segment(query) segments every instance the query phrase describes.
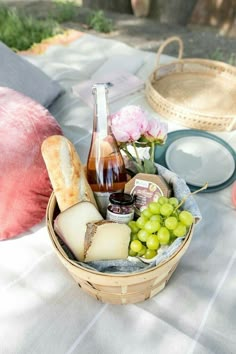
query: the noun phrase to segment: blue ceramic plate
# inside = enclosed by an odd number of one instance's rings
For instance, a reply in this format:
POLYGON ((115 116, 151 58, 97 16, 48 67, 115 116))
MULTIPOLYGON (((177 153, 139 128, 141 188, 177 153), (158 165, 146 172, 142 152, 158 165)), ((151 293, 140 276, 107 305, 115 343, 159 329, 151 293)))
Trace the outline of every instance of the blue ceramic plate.
POLYGON ((228 186, 234 181, 236 180, 236 154, 232 147, 219 137, 204 131, 189 129, 191 130, 181 130, 169 133, 165 145, 156 147, 155 154, 155 161, 171 170, 186 180, 186 182, 191 190, 194 191, 198 189, 208 181, 208 188, 202 192, 214 192, 222 189, 228 186))

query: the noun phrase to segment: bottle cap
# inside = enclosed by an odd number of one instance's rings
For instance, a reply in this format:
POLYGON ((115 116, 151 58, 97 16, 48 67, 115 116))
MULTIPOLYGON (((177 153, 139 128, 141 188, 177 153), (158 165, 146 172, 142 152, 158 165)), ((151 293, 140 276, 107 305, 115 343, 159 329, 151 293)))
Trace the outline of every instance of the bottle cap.
POLYGON ((134 203, 134 197, 131 195, 127 193, 119 192, 115 193, 112 193, 109 198, 109 199, 112 204, 123 205, 130 205, 134 203))

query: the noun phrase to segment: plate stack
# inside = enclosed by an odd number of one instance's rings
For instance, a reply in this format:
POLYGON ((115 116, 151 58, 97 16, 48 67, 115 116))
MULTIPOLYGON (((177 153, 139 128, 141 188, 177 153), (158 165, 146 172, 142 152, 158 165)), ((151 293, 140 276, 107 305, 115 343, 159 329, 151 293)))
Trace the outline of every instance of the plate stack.
POLYGON ((186 181, 191 191, 195 191, 201 187, 207 182, 209 187, 201 192, 215 192, 229 186, 236 178, 236 154, 233 148, 222 139, 214 135, 204 131, 191 129, 186 129, 168 133, 166 143, 162 146, 158 146, 155 151, 155 161, 174 172, 186 181))

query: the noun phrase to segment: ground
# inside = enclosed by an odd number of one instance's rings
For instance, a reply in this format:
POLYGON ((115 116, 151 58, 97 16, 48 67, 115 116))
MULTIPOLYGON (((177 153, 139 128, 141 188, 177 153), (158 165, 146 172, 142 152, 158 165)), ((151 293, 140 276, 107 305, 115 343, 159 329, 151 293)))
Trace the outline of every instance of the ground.
MULTIPOLYGON (((106 12, 106 16, 113 20, 114 30, 108 34, 99 33, 87 28, 85 24, 90 10, 80 7, 81 0, 77 0, 78 4, 78 10, 73 21, 62 24, 67 28, 73 28, 104 37, 119 40, 137 48, 156 52, 163 40, 170 36, 176 35, 181 37, 184 43, 184 57, 191 57, 208 58, 218 60, 222 60, 231 64, 236 65, 236 39, 221 36, 218 30, 210 27, 192 26, 172 26, 160 23, 156 20, 145 18, 138 18, 132 15, 127 15, 116 13, 106 12)), ((45 18, 50 10, 55 6, 52 1, 39 1, 33 0, 23 1, 19 1, 8 0, 7 2, 23 8, 26 13, 34 15, 41 18, 45 18)), ((166 49, 166 54, 177 55, 177 49, 174 45, 166 49)))

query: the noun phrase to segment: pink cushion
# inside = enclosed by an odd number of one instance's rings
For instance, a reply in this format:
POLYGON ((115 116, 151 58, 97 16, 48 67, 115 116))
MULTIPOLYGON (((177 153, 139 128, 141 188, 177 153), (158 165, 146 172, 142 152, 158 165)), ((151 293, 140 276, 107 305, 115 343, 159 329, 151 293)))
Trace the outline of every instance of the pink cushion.
POLYGON ((15 237, 41 221, 44 217, 49 197, 52 191, 47 172, 41 153, 41 144, 46 137, 56 134, 62 134, 59 125, 46 109, 31 99, 17 92, 7 88, 0 87, 0 240, 15 237))

